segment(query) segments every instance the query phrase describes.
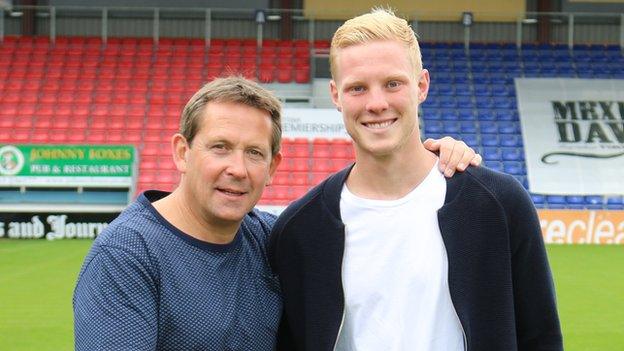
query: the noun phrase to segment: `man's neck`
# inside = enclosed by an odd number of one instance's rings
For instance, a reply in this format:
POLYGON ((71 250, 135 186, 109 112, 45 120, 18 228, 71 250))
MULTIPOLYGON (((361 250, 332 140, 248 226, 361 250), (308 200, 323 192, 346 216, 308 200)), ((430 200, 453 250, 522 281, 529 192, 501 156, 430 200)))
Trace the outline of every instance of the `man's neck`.
POLYGON ((236 224, 225 224, 221 225, 212 223, 201 217, 194 208, 190 208, 185 200, 185 194, 178 188, 169 195, 153 203, 156 210, 169 222, 175 227, 185 233, 199 240, 215 244, 226 244, 232 242, 237 232, 240 227, 240 223, 236 224))
POLYGON ((382 157, 356 151, 356 163, 346 182, 348 189, 357 196, 370 199, 389 200, 398 199, 405 196, 419 185, 427 176, 435 164, 437 157, 425 149, 421 143, 411 152, 398 152, 382 157))

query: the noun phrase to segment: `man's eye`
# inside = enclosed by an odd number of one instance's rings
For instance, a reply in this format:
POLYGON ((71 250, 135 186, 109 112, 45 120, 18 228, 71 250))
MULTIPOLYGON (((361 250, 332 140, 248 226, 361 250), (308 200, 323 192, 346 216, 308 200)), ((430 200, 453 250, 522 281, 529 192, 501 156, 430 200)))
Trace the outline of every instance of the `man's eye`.
POLYGON ((398 81, 392 81, 388 82, 387 86, 390 88, 396 88, 400 86, 402 84, 398 81))
POLYGON ((253 157, 259 158, 263 158, 264 154, 260 151, 259 150, 251 149, 250 151, 249 149, 249 154, 253 157))
POLYGON ((364 91, 364 87, 362 86, 354 86, 349 89, 350 91, 355 93, 359 93, 364 91))

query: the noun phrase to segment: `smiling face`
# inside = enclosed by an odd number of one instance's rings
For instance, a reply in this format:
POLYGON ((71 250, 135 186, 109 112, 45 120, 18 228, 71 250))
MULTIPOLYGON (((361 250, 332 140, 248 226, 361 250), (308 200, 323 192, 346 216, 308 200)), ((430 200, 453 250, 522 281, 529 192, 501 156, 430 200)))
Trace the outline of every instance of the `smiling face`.
POLYGON ((374 41, 338 49, 336 55, 334 80, 330 83, 331 95, 336 106, 342 113, 346 129, 355 142, 356 151, 358 156, 370 155, 376 157, 383 157, 400 152, 411 153, 420 141, 417 112, 419 104, 425 100, 429 85, 429 76, 427 71, 414 72, 414 65, 410 60, 406 46, 398 41, 374 41))
POLYGON ((270 114, 266 111, 239 103, 210 102, 205 106, 199 128, 191 144, 179 133, 174 138, 174 147, 176 155, 176 165, 182 174, 180 188, 188 202, 188 208, 203 222, 209 225, 223 227, 239 225, 244 216, 254 207, 260 198, 264 188, 270 181, 281 159, 281 154, 271 155, 272 127, 270 114))

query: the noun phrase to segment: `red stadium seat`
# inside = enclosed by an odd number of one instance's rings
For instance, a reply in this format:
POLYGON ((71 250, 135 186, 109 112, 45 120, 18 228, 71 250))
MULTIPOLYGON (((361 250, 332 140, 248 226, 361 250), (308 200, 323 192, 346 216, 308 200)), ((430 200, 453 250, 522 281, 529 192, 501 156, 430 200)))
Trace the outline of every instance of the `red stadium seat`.
POLYGON ((290 83, 293 79, 293 70, 292 66, 278 66, 276 69, 276 78, 277 82, 282 83, 290 83))

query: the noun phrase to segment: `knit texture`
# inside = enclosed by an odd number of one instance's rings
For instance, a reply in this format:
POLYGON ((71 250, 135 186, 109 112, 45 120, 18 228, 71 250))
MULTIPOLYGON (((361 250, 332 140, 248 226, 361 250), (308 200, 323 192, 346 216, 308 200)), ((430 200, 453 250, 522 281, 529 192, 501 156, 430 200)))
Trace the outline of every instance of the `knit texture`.
POLYGON ((231 243, 223 245, 206 243, 179 231, 158 214, 150 203, 165 196, 163 192, 149 191, 142 195, 115 220, 106 229, 95 241, 83 264, 74 293, 75 341, 76 350, 273 350, 281 309, 281 300, 278 283, 269 270, 266 255, 266 245, 269 231, 275 219, 273 215, 254 210, 245 217, 238 233, 231 243))

